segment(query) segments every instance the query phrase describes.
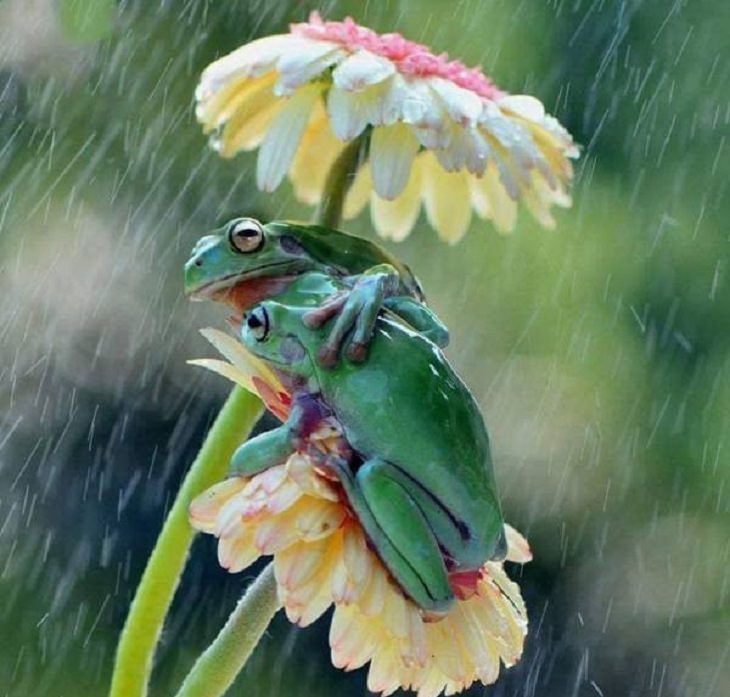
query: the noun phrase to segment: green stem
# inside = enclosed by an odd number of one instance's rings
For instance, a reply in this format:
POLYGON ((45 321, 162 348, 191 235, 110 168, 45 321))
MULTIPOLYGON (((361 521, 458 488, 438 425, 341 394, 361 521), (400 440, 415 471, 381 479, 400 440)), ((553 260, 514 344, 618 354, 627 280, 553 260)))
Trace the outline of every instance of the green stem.
POLYGON ((223 695, 233 682, 243 667, 264 633, 270 621, 280 607, 273 567, 271 562, 258 577, 254 583, 250 585, 214 641, 197 661, 178 692, 176 697, 208 697, 223 695))
POLYGON ((342 216, 345 198, 363 158, 363 150, 366 146, 366 136, 364 135, 351 141, 340 154, 331 167, 326 180, 321 203, 314 217, 316 223, 326 227, 335 229, 339 226, 342 216))
POLYGON ((198 455, 187 473, 157 541, 134 598, 118 645, 110 693, 110 697, 142 697, 146 695, 155 649, 169 608, 183 570, 194 533, 188 521, 188 506, 194 497, 225 477, 234 450, 245 439, 261 413, 261 402, 257 397, 237 387, 231 393, 208 434, 198 455))

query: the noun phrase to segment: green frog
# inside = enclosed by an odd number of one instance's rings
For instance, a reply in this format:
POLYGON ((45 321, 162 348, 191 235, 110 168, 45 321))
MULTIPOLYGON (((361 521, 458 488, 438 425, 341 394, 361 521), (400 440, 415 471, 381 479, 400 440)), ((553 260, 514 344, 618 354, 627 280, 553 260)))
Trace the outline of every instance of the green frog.
POLYGON ((318 361, 319 349, 329 336, 326 326, 313 326, 305 320, 312 307, 342 289, 342 282, 326 274, 312 274, 291 286, 284 299, 262 301, 245 314, 240 337, 246 348, 275 370, 292 396, 292 407, 284 424, 241 445, 232 459, 231 474, 250 476, 282 462, 294 452, 311 448, 306 437, 325 418, 334 417, 342 430, 344 444, 341 455, 311 453, 341 484, 350 506, 358 517, 374 549, 406 594, 426 612, 436 616, 447 611, 455 600, 449 576, 478 571, 487 560, 503 559, 506 553, 504 525, 495 482, 487 430, 475 399, 434 342, 417 332, 393 312, 385 311, 376 319, 367 362, 356 364, 344 360, 325 370, 318 361))
POLYGON ((185 293, 193 299, 211 299, 224 302, 233 308, 238 318, 248 308, 264 299, 279 296, 302 275, 314 272, 337 279, 340 283, 338 289, 305 315, 302 320, 310 327, 318 328, 335 318, 317 353, 321 366, 336 365, 342 348, 352 362, 364 362, 379 310, 387 308, 439 346, 446 347, 449 337, 448 330, 427 306, 420 284, 409 268, 381 247, 365 239, 325 227, 287 222, 262 223, 248 216, 233 219, 212 234, 202 237, 195 246, 185 266, 185 293))

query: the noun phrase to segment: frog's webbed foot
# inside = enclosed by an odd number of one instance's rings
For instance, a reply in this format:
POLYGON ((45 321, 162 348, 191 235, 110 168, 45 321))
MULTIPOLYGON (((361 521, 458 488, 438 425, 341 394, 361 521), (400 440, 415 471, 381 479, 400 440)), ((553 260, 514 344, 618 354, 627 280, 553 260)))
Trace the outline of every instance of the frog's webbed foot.
POLYGON ((348 359, 354 362, 361 362, 366 359, 368 346, 372 338, 377 318, 390 284, 390 277, 386 274, 361 275, 351 290, 341 291, 328 298, 322 305, 304 315, 304 323, 310 327, 319 327, 337 314, 337 319, 318 355, 319 362, 326 367, 333 367, 337 362, 341 347, 346 343, 345 351, 348 359), (351 333, 347 343, 346 336, 351 333))

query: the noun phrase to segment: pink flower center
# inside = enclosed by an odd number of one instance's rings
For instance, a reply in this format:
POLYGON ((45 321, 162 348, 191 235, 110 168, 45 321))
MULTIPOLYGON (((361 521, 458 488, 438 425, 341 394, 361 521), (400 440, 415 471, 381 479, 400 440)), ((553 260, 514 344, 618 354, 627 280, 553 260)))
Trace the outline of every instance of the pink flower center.
POLYGON ((437 76, 446 79, 463 88, 472 91, 485 98, 494 100, 505 94, 491 82, 478 67, 470 68, 457 60, 449 60, 446 52, 436 56, 426 46, 406 39, 396 32, 380 35, 368 28, 359 25, 349 16, 343 21, 323 21, 317 11, 310 13, 309 22, 290 25, 291 33, 308 38, 333 42, 352 52, 360 49, 364 49, 392 61, 401 74, 425 77, 437 76))

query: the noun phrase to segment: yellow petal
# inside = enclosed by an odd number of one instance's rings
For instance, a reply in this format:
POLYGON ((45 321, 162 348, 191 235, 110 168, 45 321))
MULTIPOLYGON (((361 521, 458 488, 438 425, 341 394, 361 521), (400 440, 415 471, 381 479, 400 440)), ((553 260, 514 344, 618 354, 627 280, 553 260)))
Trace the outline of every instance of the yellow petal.
POLYGON ((442 673, 453 680, 463 680, 467 674, 467 668, 464 662, 459 644, 454 639, 444 622, 434 622, 426 625, 426 633, 428 641, 429 651, 434 657, 435 664, 442 673))
POLYGON ((406 600, 400 591, 393 584, 389 583, 385 596, 385 602, 383 612, 383 619, 389 633, 393 636, 398 638, 402 638, 406 636, 408 631, 406 609, 406 600))
POLYGON ((273 94, 272 89, 277 77, 273 70, 255 78, 245 78, 237 80, 226 86, 208 99, 199 102, 196 108, 196 115, 198 119, 204 126, 204 133, 220 127, 228 121, 229 136, 233 137, 244 122, 253 117, 276 100, 273 94), (234 117, 233 124, 229 121, 234 117))
POLYGON ((495 163, 490 160, 482 177, 476 180, 487 202, 489 215, 499 233, 506 234, 513 230, 516 222, 517 208, 515 201, 508 194, 502 182, 495 163))
POLYGON ((336 667, 346 670, 352 670, 360 667, 370 660, 376 648, 378 634, 362 621, 362 617, 354 606, 337 605, 334 612, 330 629, 330 640, 332 662, 336 667))
POLYGON ((380 615, 383 609, 385 601, 386 593, 390 592, 389 581, 379 561, 373 565, 370 575, 370 579, 367 587, 358 600, 358 606, 360 610, 364 615, 372 617, 380 615))
POLYGON ((332 165, 344 148, 344 144, 334 136, 323 106, 320 99, 315 106, 310 123, 305 131, 289 172, 289 177, 293 185, 295 196, 306 204, 313 205, 320 203, 326 179, 332 165))
POLYGON ((287 471, 292 480, 296 483, 303 492, 314 498, 320 498, 335 502, 339 501, 339 496, 330 483, 322 477, 316 474, 314 470, 310 459, 295 452, 287 461, 286 465, 287 471))
POLYGON ((274 371, 262 360, 255 356, 246 349, 243 344, 224 332, 211 328, 203 328, 201 333, 215 348, 237 368, 245 374, 258 377, 277 394, 286 393, 286 390, 274 371))
POLYGON ((247 484, 247 480, 242 477, 231 477, 209 488, 194 499, 191 503, 189 509, 190 522, 193 527, 204 532, 212 533, 216 525, 216 520, 223 506, 232 498, 242 491, 247 484))
POLYGON ((275 556, 275 568, 277 583, 284 588, 291 591, 307 583, 322 565, 330 549, 330 542, 326 539, 310 542, 297 542, 275 556))
POLYGON ((226 538, 220 538, 218 545, 218 557, 220 565, 231 573, 237 573, 247 567, 260 557, 260 553, 253 543, 253 538, 249 530, 243 530, 241 534, 226 538))
POLYGON ((532 560, 532 552, 526 538, 521 535, 517 530, 506 523, 505 528, 506 538, 508 550, 507 555, 507 560, 517 563, 526 563, 532 560))
POLYGON ((471 217, 471 211, 469 186, 466 172, 445 172, 431 152, 423 154, 424 161, 423 180, 424 197, 426 212, 430 222, 437 231, 442 239, 452 244, 458 242, 467 231, 471 217))
POLYGON ((258 396, 258 393, 249 374, 245 373, 238 368, 225 361, 217 359, 194 359, 186 361, 188 364, 205 368, 233 382, 252 394, 258 396))
POLYGON ((324 83, 312 83, 299 88, 288 100, 272 121, 262 142, 257 161, 256 178, 257 186, 260 190, 270 192, 277 188, 281 181, 289 170, 315 104, 324 90, 324 83))
POLYGON ((403 192, 394 200, 388 201, 374 194, 371 199, 371 213, 373 224, 378 234, 385 238, 389 238, 398 242, 406 238, 416 223, 421 204, 422 182, 421 155, 415 161, 412 168, 410 178, 403 192))
POLYGON ((369 164, 365 163, 358 171, 353 182, 346 195, 343 210, 343 217, 347 220, 354 218, 361 212, 369 200, 372 189, 372 183, 369 164))
POLYGON ((420 147, 411 127, 402 123, 396 123, 391 125, 376 127, 372 132, 370 148, 370 163, 373 186, 377 194, 382 198, 389 200, 393 200, 403 192, 409 180, 414 159, 420 147))
POLYGON ((390 694, 400 687, 401 682, 400 677, 401 665, 399 651, 394 642, 386 642, 378 647, 372 659, 367 679, 367 688, 372 692, 380 692, 384 695, 390 694))

